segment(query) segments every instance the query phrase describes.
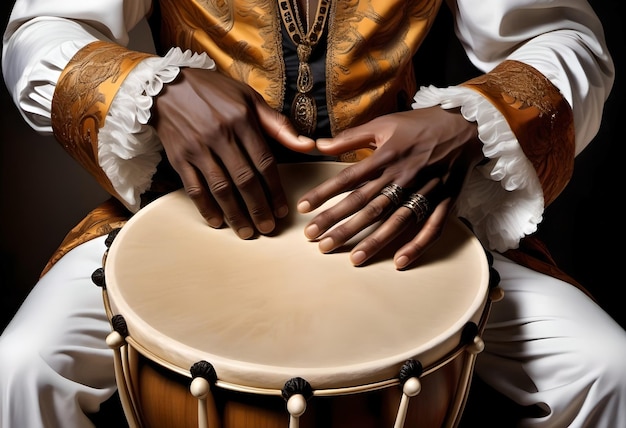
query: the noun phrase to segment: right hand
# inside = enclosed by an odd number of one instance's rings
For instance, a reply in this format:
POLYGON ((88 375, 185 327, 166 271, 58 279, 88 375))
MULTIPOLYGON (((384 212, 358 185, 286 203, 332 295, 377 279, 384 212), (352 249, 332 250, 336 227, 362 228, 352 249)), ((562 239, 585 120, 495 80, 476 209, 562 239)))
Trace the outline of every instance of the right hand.
POLYGON ((279 176, 276 162, 265 139, 270 137, 293 151, 307 152, 315 148, 315 142, 308 138, 299 136, 287 118, 269 106, 261 96, 249 86, 217 72, 201 69, 183 68, 177 80, 166 86, 156 99, 153 109, 153 125, 158 133, 170 163, 182 179, 183 186, 200 213, 213 228, 222 227, 225 222, 243 239, 251 238, 257 231, 264 234, 272 232, 275 227, 275 219, 285 217, 288 212, 287 200, 279 176))

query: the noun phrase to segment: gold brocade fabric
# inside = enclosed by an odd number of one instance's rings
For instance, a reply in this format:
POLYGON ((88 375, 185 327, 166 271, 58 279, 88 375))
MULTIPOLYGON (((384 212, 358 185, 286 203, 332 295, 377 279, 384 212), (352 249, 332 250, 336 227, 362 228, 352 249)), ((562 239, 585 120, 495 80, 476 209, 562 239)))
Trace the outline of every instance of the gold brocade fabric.
MULTIPOLYGON (((402 0, 341 1, 331 1, 328 29, 326 65, 327 100, 332 134, 359 124, 386 113, 408 109, 417 88, 414 84, 412 58, 432 25, 441 4, 441 0, 420 0, 409 2, 402 0)), ((164 48, 177 46, 197 52, 206 51, 222 72, 247 83, 258 91, 272 107, 279 109, 283 104, 285 96, 285 72, 282 56, 281 23, 277 0, 235 0, 227 2, 216 0, 161 0, 162 17, 161 42, 164 48)))
MULTIPOLYGON (((131 215, 117 199, 111 198, 93 210, 78 224, 67 234, 58 248, 51 257, 41 273, 41 277, 62 257, 72 249, 81 244, 99 236, 107 235, 115 229, 120 228, 124 225, 131 215)), ((106 249, 103 246, 103 255, 106 249)))
POLYGON ((116 195, 114 188, 99 164, 98 151, 98 133, 103 126, 111 104, 119 88, 130 71, 142 60, 150 55, 129 50, 116 44, 105 42, 93 42, 80 50, 70 61, 63 71, 57 83, 52 102, 51 117, 54 136, 67 152, 97 179, 98 183, 110 194, 116 195))
POLYGON ((544 76, 531 66, 515 61, 505 61, 490 72, 464 83, 464 85, 482 94, 503 114, 526 156, 535 168, 542 187, 546 206, 552 202, 566 186, 573 174, 575 153, 573 113, 568 103, 553 84, 544 76))

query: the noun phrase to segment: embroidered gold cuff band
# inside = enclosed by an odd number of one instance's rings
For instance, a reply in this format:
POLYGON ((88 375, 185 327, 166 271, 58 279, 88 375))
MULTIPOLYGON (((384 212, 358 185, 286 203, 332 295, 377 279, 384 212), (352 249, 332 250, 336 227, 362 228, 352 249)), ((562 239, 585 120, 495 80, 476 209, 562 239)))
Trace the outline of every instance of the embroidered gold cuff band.
POLYGON ((63 71, 57 83, 52 102, 51 117, 54 136, 67 152, 94 176, 103 187, 113 195, 117 195, 109 180, 100 167, 98 159, 98 132, 104 125, 108 111, 115 96, 124 80, 133 68, 141 61, 149 57, 149 54, 132 51, 113 43, 98 41, 85 46, 73 57, 63 71))
POLYGON ((553 201, 568 183, 573 172, 575 151, 573 115, 571 108, 555 86, 544 76, 531 66, 515 61, 505 61, 488 73, 468 81, 462 85, 481 93, 485 97, 502 113, 519 142, 525 154, 535 168, 543 189, 546 206, 553 201))

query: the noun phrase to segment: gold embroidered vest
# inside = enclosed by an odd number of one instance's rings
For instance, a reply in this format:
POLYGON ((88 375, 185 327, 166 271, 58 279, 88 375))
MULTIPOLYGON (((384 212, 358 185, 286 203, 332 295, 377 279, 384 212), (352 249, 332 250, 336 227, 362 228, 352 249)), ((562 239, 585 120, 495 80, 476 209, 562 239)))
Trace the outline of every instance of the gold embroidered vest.
MULTIPOLYGON (((332 133, 360 124, 383 114, 408 108, 416 91, 413 75, 412 58, 433 23, 442 0, 421 0, 409 2, 402 0, 374 0, 366 1, 331 1, 328 28, 326 66, 327 100, 332 133)), ((282 51, 281 21, 276 0, 236 0, 227 2, 216 0, 161 0, 161 42, 164 48, 177 46, 197 52, 206 52, 216 62, 218 70, 246 83, 256 89, 273 108, 281 108, 285 97, 285 74, 282 51)))

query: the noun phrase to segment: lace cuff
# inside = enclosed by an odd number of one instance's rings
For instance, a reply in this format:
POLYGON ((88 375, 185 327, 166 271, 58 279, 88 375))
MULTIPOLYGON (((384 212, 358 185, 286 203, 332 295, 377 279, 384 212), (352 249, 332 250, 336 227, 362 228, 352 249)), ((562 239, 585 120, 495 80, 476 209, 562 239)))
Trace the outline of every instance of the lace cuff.
POLYGON ((456 86, 445 88, 430 87, 421 87, 414 98, 413 108, 424 108, 439 105, 445 109, 460 107, 465 118, 478 124, 479 137, 483 144, 483 153, 490 161, 474 169, 471 174, 457 202, 457 215, 466 219, 472 224, 475 234, 487 248, 501 252, 518 247, 520 239, 536 231, 537 225, 541 222, 544 208, 543 192, 535 170, 524 154, 516 138, 505 119, 493 105, 478 93, 470 89, 456 86))
POLYGON ((173 81, 180 72, 180 67, 215 69, 215 64, 205 53, 195 54, 190 51, 183 52, 180 48, 173 48, 163 57, 154 57, 146 59, 136 66, 125 80, 112 103, 104 125, 99 132, 98 151, 99 164, 128 209, 135 212, 140 208, 140 195, 150 187, 152 177, 161 158, 162 145, 153 127, 148 124, 154 96, 160 93, 164 85, 173 81))

